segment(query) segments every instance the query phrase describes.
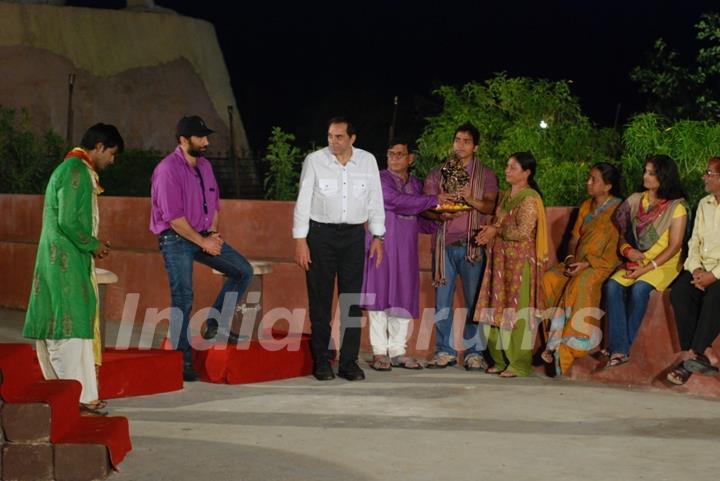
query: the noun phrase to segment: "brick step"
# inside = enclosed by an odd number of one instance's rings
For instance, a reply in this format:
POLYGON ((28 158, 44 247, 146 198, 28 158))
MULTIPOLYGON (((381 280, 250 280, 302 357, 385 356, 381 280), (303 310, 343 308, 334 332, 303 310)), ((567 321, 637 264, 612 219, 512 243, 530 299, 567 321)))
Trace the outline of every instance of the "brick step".
MULTIPOLYGON (((67 445, 74 445, 101 446, 109 451, 108 460, 112 466, 117 466, 132 448, 129 432, 129 424, 126 417, 89 417, 81 416, 72 430, 56 441, 56 446, 67 445)), ((78 452, 82 448, 62 448, 66 451, 78 452)), ((94 448, 88 448, 88 452, 94 452, 94 448)))
POLYGON ((55 442, 72 430, 79 419, 79 399, 81 391, 81 386, 79 382, 72 380, 52 380, 50 381, 36 381, 25 389, 9 398, 4 398, 5 403, 2 414, 3 424, 6 428, 6 434, 8 423, 13 429, 13 435, 18 437, 18 440, 23 441, 33 437, 49 438, 50 442, 55 442), (44 416, 41 418, 34 418, 34 416, 44 416))

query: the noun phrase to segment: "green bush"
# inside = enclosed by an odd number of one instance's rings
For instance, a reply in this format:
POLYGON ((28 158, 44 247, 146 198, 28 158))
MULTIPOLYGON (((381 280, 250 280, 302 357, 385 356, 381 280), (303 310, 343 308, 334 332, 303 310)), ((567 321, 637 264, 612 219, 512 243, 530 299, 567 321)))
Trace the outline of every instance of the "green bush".
POLYGON ((28 115, 26 111, 0 107, 0 173, 0 193, 17 193, 32 194, 43 193, 53 170, 63 158, 68 149, 66 144, 62 137, 52 130, 48 130, 40 136, 32 132, 28 115))
POLYGON ((285 132, 279 127, 273 127, 266 154, 263 160, 269 164, 264 181, 265 195, 266 199, 281 200, 295 200, 299 190, 299 174, 298 169, 302 159, 302 154, 299 148, 290 144, 295 140, 295 136, 285 132))
POLYGON ((151 178, 153 170, 162 158, 160 152, 134 149, 128 149, 117 156, 113 164, 100 173, 100 182, 105 190, 104 195, 119 196, 150 197, 151 178))
POLYGON ((570 83, 565 81, 554 82, 527 78, 508 78, 502 73, 482 84, 470 83, 460 88, 444 86, 434 92, 443 99, 444 107, 441 113, 428 119, 428 123, 418 142, 416 173, 424 177, 429 170, 443 162, 452 146, 454 128, 465 122, 472 122, 480 131, 478 158, 493 168, 504 188, 504 170, 508 156, 515 151, 531 151, 539 163, 536 178, 547 205, 577 205, 586 195, 585 182, 589 166, 598 161, 614 161, 619 147, 619 138, 612 130, 596 128, 581 112, 579 101, 570 93, 570 83))
POLYGON ((624 151, 622 158, 622 168, 626 195, 640 188, 642 179, 642 168, 644 161, 649 155, 658 154, 668 155, 676 161, 683 184, 688 194, 690 203, 694 206, 700 198, 706 195, 701 177, 706 168, 709 157, 720 155, 720 124, 716 122, 683 120, 672 123, 653 113, 645 113, 634 117, 625 129, 623 137, 624 151))

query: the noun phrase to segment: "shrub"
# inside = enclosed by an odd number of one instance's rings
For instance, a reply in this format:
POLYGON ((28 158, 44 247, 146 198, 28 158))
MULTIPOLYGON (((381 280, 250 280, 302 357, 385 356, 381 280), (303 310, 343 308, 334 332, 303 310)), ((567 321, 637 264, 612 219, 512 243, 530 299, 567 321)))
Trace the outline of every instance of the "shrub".
POLYGON ((31 130, 27 111, 10 109, 0 106, 0 173, 0 192, 7 193, 19 193, 32 194, 43 193, 53 170, 63 158, 68 149, 66 144, 62 137, 52 130, 47 130, 40 137, 31 130))
POLYGON ((694 206, 700 198, 706 195, 701 177, 706 168, 708 157, 720 155, 720 124, 716 122, 683 120, 672 123, 653 113, 645 113, 635 116, 626 127, 623 137, 624 151, 621 161, 626 194, 636 191, 641 187, 643 162, 648 156, 656 154, 668 155, 676 161, 681 179, 688 194, 690 203, 694 206))
POLYGON ((508 78, 502 73, 482 84, 470 83, 460 88, 443 86, 434 93, 442 97, 444 105, 442 113, 430 118, 418 142, 416 169, 417 175, 424 176, 433 167, 440 165, 449 153, 455 128, 466 121, 472 122, 480 131, 478 158, 494 169, 503 186, 505 185, 503 173, 508 155, 517 151, 531 151, 539 163, 536 178, 544 196, 546 205, 577 205, 586 195, 585 182, 589 166, 598 161, 614 161, 619 143, 617 135, 609 129, 597 129, 581 112, 579 102, 570 92, 570 83, 566 81, 555 82, 525 78, 508 78))
POLYGON ((295 200, 299 190, 299 177, 298 168, 301 162, 302 154, 299 148, 290 144, 295 140, 295 136, 285 132, 280 127, 273 127, 266 154, 263 160, 269 164, 264 181, 265 195, 266 199, 281 200, 295 200))

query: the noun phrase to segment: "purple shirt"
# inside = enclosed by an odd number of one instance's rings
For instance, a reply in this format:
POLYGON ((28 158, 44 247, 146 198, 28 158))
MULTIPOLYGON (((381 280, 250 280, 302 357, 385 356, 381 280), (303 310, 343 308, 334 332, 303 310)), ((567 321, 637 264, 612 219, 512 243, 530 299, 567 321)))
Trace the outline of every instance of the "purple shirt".
MULTIPOLYGON (((469 212, 466 211, 456 218, 447 221, 445 243, 447 245, 467 238, 469 212)), ((435 168, 426 176, 424 187, 424 193, 436 195, 441 192, 440 185, 442 178, 440 168, 435 168)), ((498 193, 498 181, 496 175, 489 167, 485 166, 486 167, 484 180, 483 193, 498 193)), ((488 224, 492 219, 492 215, 480 214, 480 220, 481 224, 488 224)), ((477 159, 473 159, 466 167, 468 174, 472 176, 472 168, 475 163, 480 164, 477 159)))
POLYGON ((216 212, 219 210, 219 188, 210 163, 206 158, 200 156, 197 160, 197 168, 193 168, 187 161, 180 146, 159 163, 153 173, 151 183, 151 207, 150 230, 157 235, 170 227, 170 221, 184 216, 190 225, 198 232, 209 230, 216 212))

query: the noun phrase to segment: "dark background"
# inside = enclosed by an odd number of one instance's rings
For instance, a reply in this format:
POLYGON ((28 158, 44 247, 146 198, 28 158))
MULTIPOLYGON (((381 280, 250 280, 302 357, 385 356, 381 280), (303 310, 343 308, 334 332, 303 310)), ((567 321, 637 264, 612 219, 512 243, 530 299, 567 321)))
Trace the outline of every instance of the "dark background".
MULTIPOLYGON (((432 91, 440 85, 461 85, 470 81, 483 81, 501 70, 510 75, 573 80, 573 93, 580 98, 584 113, 600 126, 615 127, 617 106, 619 128, 634 113, 643 110, 645 100, 629 77, 630 69, 644 62, 656 39, 661 36, 690 63, 698 49, 694 26, 702 13, 720 9, 718 2, 700 0, 674 1, 618 0, 490 1, 425 3, 395 0, 352 2, 257 2, 156 0, 155 4, 213 23, 230 72, 235 97, 255 156, 262 155, 272 126, 279 126, 298 137, 298 145, 305 149, 313 142, 324 146, 326 121, 333 115, 344 114, 354 120, 358 129, 357 146, 382 154, 392 117, 393 96, 399 96, 397 132, 413 139, 421 133, 425 118, 442 108, 432 91)), ((67 2, 71 5, 122 8, 124 0, 67 2)))

